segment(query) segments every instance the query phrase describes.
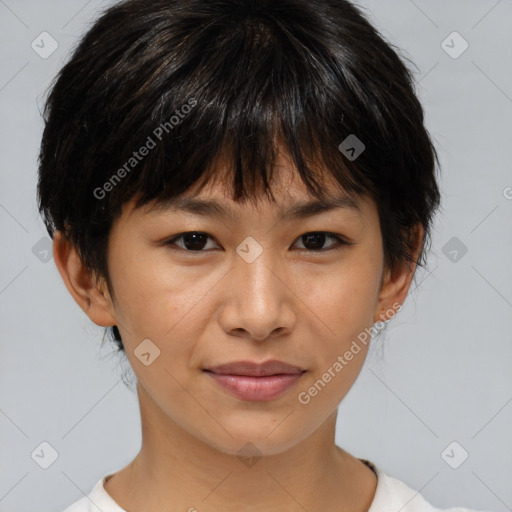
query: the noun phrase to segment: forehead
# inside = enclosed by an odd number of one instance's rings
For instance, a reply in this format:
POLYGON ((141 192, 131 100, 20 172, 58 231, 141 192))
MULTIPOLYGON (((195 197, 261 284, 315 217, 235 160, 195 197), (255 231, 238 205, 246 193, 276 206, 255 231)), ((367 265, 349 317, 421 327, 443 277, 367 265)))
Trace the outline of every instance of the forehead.
POLYGON ((325 172, 319 173, 318 178, 322 188, 322 195, 319 199, 311 195, 296 170, 285 157, 280 157, 277 167, 278 172, 273 175, 271 187, 275 202, 262 193, 256 197, 251 197, 241 201, 234 201, 230 194, 230 186, 232 182, 225 169, 221 169, 223 178, 215 178, 200 190, 193 186, 185 193, 170 199, 156 199, 138 209, 134 209, 137 193, 127 206, 128 213, 148 217, 174 213, 184 213, 227 220, 237 220, 246 212, 257 214, 262 211, 275 210, 278 218, 285 220, 304 218, 335 210, 346 212, 361 219, 366 216, 373 203, 369 198, 347 193, 332 176, 325 172))
MULTIPOLYGON (((212 217, 230 220, 235 220, 239 218, 243 210, 248 208, 247 204, 236 203, 228 198, 204 195, 200 196, 183 195, 166 201, 162 201, 146 209, 147 215, 157 215, 161 213, 187 213, 205 217, 212 217)), ((277 209, 279 217, 283 219, 292 219, 304 218, 338 209, 347 210, 359 216, 363 216, 364 214, 361 202, 354 197, 341 192, 319 199, 309 197, 290 197, 284 204, 278 201, 277 205, 267 206, 277 209)))

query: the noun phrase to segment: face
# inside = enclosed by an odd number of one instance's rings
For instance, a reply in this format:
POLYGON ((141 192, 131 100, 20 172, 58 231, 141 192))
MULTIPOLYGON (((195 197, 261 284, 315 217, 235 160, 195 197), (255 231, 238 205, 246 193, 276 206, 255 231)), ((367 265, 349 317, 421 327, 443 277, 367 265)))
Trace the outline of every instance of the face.
MULTIPOLYGON (((118 325, 129 361, 137 378, 142 406, 155 411, 162 425, 170 421, 197 438, 227 453, 235 453, 248 441, 256 445, 263 454, 278 454, 303 440, 320 426, 336 409, 357 378, 366 357, 370 339, 360 334, 369 331, 381 312, 404 298, 409 281, 391 281, 381 288, 384 273, 382 240, 376 204, 370 199, 353 198, 359 208, 344 206, 309 214, 285 215, 298 204, 315 200, 286 163, 280 168, 279 181, 273 189, 278 203, 238 204, 233 201, 218 184, 186 197, 216 202, 231 213, 222 217, 204 209, 151 209, 152 205, 136 210, 130 202, 113 226, 108 246, 108 262, 115 298, 106 302, 111 325, 118 325), (275 359, 302 369, 298 376, 266 377, 257 384, 255 378, 215 377, 208 370, 215 366, 240 361, 264 362, 275 359)), ((345 194, 328 181, 329 199, 345 194)))

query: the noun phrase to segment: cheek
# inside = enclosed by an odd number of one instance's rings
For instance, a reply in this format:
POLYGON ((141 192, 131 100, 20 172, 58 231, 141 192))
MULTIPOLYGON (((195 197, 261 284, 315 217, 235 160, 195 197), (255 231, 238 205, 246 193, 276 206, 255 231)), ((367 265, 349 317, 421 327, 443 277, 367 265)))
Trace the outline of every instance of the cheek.
POLYGON ((350 259, 348 258, 328 273, 318 271, 315 276, 310 272, 306 279, 297 279, 298 295, 305 304, 308 317, 312 316, 318 320, 321 327, 328 339, 345 339, 358 334, 360 330, 372 324, 374 310, 377 299, 380 276, 380 267, 372 256, 361 254, 355 254, 350 259))
POLYGON ((314 346, 314 355, 312 359, 312 373, 301 388, 303 398, 311 399, 310 409, 314 411, 318 410, 321 417, 326 406, 335 408, 348 392, 357 378, 364 363, 371 340, 369 327, 371 327, 380 274, 371 264, 370 260, 362 258, 354 258, 353 263, 340 266, 336 271, 323 277, 304 281, 301 295, 306 305, 304 316, 309 324, 305 329, 314 334, 314 342, 304 345, 304 352, 311 352, 314 346))
POLYGON ((193 334, 196 330, 201 328, 201 320, 197 317, 203 309, 209 292, 220 278, 221 274, 199 272, 197 267, 172 265, 164 250, 150 254, 150 250, 143 254, 134 253, 113 260, 113 269, 112 276, 119 305, 117 310, 119 322, 126 327, 126 331, 132 345, 145 338, 154 339, 158 345, 166 346, 175 341, 177 346, 185 345, 184 338, 193 334))

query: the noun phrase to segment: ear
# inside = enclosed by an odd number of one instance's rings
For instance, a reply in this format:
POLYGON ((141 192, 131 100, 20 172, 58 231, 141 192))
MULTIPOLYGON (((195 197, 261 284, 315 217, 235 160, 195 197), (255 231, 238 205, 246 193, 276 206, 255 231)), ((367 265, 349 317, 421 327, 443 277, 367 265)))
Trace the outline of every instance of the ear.
POLYGON ((423 242, 424 234, 423 226, 418 224, 411 231, 411 241, 413 245, 413 262, 405 262, 392 272, 388 269, 385 270, 382 283, 381 289, 379 293, 378 301, 374 316, 374 323, 378 321, 388 321, 391 317, 390 313, 397 310, 397 304, 402 305, 406 298, 417 266, 416 262, 419 256, 423 242))
POLYGON ((99 284, 96 284, 93 276, 88 267, 84 265, 71 241, 66 238, 60 231, 56 231, 53 238, 53 257, 59 272, 67 288, 77 303, 95 324, 106 327, 116 325, 115 312, 112 301, 103 278, 99 284))

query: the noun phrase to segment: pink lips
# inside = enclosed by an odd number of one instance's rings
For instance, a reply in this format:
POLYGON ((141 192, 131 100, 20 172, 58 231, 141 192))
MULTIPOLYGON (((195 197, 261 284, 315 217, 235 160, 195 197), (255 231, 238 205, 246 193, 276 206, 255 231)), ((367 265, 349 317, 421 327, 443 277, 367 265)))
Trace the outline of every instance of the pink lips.
POLYGON ((204 371, 226 390, 242 400, 255 401, 267 401, 278 397, 295 384, 306 371, 296 366, 275 360, 271 360, 260 364, 247 361, 234 362, 210 368, 204 371))

